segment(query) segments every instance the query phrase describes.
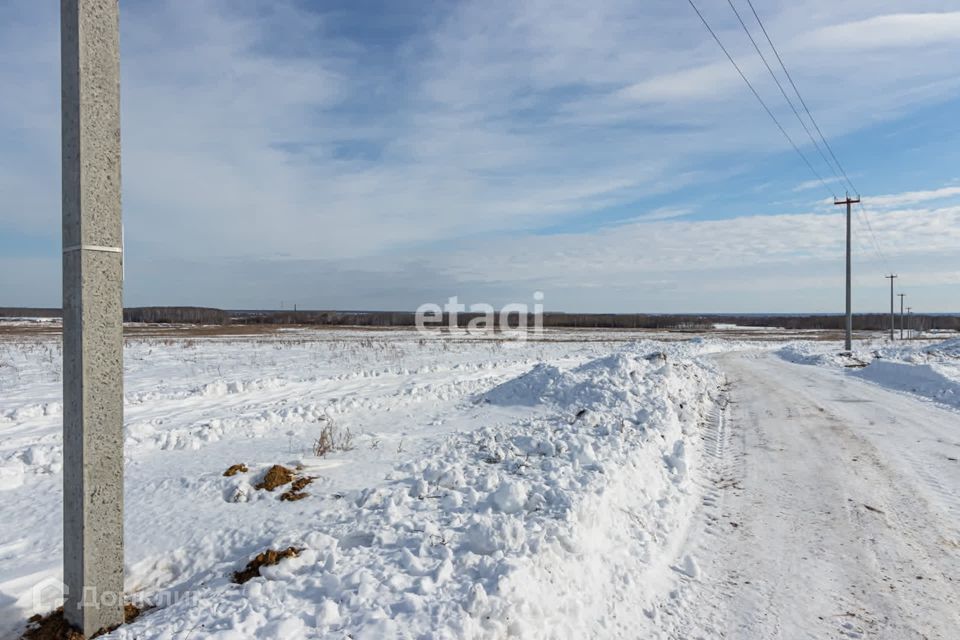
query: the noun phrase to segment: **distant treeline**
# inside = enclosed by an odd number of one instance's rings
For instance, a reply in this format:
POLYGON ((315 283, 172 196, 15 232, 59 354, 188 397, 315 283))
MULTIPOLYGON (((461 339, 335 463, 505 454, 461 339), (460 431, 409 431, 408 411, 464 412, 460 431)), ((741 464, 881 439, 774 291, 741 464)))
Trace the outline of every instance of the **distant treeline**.
POLYGON ((57 308, 36 308, 14 307, 0 307, 0 317, 47 318, 57 318, 61 317, 61 309, 57 308))
POLYGON ((230 312, 219 309, 200 307, 136 307, 124 309, 124 322, 160 324, 188 324, 221 325, 231 324, 232 320, 230 312))
MULTIPOLYGON (((382 311, 227 311, 216 309, 189 307, 145 307, 125 310, 125 320, 130 322, 212 324, 351 326, 374 327, 414 327, 416 315, 412 312, 382 311)), ((843 329, 844 316, 821 314, 794 315, 676 314, 585 314, 548 312, 543 315, 543 327, 551 328, 675 329, 684 330, 698 330, 710 328, 715 324, 728 324, 749 327, 773 327, 793 330, 812 329, 843 329)), ((960 330, 960 315, 915 315, 910 319, 914 329, 929 329, 960 330)), ((855 314, 853 327, 857 330, 881 330, 889 328, 890 320, 889 314, 855 314)), ((457 318, 459 327, 466 327, 471 320, 483 316, 473 313, 460 313, 457 318)), ((508 324, 511 329, 518 325, 518 316, 515 312, 509 317, 508 324)), ((449 316, 444 314, 441 321, 429 326, 449 326, 449 316)), ((532 327, 535 319, 531 315, 527 317, 527 326, 532 327)), ((499 328, 501 319, 497 313, 494 325, 499 328)))
MULTIPOLYGON (((197 307, 136 307, 124 309, 124 322, 143 323, 196 324, 209 324, 222 325, 231 323, 231 313, 220 309, 197 307)), ((63 315, 60 308, 36 308, 0 307, 0 317, 47 318, 59 318, 63 315)))
MULTIPOLYGON (((359 326, 366 327, 409 327, 415 325, 415 313, 408 312, 374 311, 232 311, 200 307, 137 307, 124 309, 124 321, 135 323, 168 324, 207 324, 359 326)), ((709 328, 718 323, 750 327, 771 327, 795 330, 812 329, 828 330, 844 328, 843 315, 811 314, 799 315, 673 314, 586 314, 549 312, 544 314, 543 325, 548 328, 588 328, 697 330, 709 328)), ((914 315, 909 319, 913 329, 935 329, 960 331, 960 315, 914 315)), ((890 328, 889 314, 875 313, 854 315, 854 330, 882 330, 890 328)), ((60 317, 60 309, 0 308, 0 317, 60 317)), ((458 326, 465 327, 480 314, 463 313, 458 316, 458 326)), ((519 319, 515 312, 507 321, 511 328, 516 327, 519 319)), ((444 315, 442 321, 429 326, 449 326, 448 316, 444 315)), ((533 315, 527 317, 527 327, 533 327, 533 315)), ((499 327, 499 313, 494 326, 499 327)))

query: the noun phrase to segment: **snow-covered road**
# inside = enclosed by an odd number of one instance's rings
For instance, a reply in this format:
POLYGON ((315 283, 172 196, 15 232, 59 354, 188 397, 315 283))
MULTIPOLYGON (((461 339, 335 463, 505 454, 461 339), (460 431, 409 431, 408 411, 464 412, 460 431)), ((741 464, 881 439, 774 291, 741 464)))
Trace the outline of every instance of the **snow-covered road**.
POLYGON ((681 577, 678 588, 663 606, 666 637, 681 638, 957 638, 960 627, 960 438, 960 416, 934 404, 858 380, 838 370, 787 363, 773 355, 757 352, 720 354, 716 360, 728 379, 728 405, 706 445, 712 471, 703 506, 685 544, 702 568, 697 580, 681 577))

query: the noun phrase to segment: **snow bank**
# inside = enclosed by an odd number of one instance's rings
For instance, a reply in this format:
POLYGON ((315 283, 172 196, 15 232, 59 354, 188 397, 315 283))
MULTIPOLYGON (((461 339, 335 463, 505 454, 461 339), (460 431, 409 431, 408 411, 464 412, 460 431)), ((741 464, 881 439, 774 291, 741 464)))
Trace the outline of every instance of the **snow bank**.
POLYGON ((823 351, 822 345, 816 344, 797 342, 799 343, 790 343, 776 350, 775 354, 786 361, 799 364, 814 365, 828 365, 837 363, 837 355, 823 351))
POLYGON ((960 380, 955 369, 936 364, 917 364, 877 360, 867 367, 853 373, 857 377, 879 384, 886 387, 919 395, 953 407, 960 407, 960 380))
POLYGON ((835 343, 813 342, 791 342, 775 350, 774 353, 784 360, 798 364, 821 366, 854 368, 866 365, 870 360, 876 357, 876 352, 871 352, 860 349, 848 354, 840 351, 835 343))
POLYGON ((851 375, 893 389, 910 393, 954 407, 960 407, 960 338, 935 343, 911 341, 892 342, 878 341, 857 343, 853 355, 847 356, 838 354, 835 344, 818 342, 799 342, 787 344, 775 352, 779 357, 794 363, 845 369, 851 375))
POLYGON ((636 392, 635 387, 643 370, 644 361, 624 354, 617 354, 589 362, 568 372, 560 371, 557 367, 545 364, 537 364, 529 373, 504 383, 485 394, 483 401, 502 406, 549 404, 560 407, 587 409, 597 407, 609 407, 628 400, 627 393, 636 392))
MULTIPOLYGON (((635 636, 651 623, 642 606, 650 596, 650 583, 677 564, 695 575, 696 561, 672 556, 699 495, 693 476, 700 451, 699 429, 711 408, 717 374, 692 360, 676 360, 677 348, 663 360, 629 352, 599 358, 568 370, 543 364, 474 398, 484 406, 537 408, 507 422, 448 437, 420 459, 398 466, 386 484, 351 493, 317 511, 304 499, 302 521, 272 530, 269 538, 233 544, 251 554, 265 547, 302 547, 299 557, 286 560, 243 586, 229 583, 227 575, 247 562, 249 554, 218 563, 213 538, 181 553, 169 584, 138 594, 147 601, 174 602, 113 633, 113 638, 243 637, 460 638, 570 638, 635 636)), ((149 566, 134 566, 132 579, 146 582, 149 566)), ((170 566, 170 558, 156 560, 153 567, 170 566)))
POLYGON ((923 349, 924 353, 937 357, 955 359, 960 359, 960 337, 949 340, 928 346, 923 349))
MULTIPOLYGON (((689 564, 674 552, 698 496, 699 429, 716 376, 696 361, 701 355, 749 345, 701 338, 667 344, 644 339, 626 343, 623 332, 576 334, 575 339, 525 343, 425 341, 408 332, 322 331, 238 338, 129 340, 125 346, 126 570, 128 593, 157 605, 125 637, 318 637, 372 636, 489 637, 514 631, 534 637, 635 636, 647 621, 642 605, 689 564), (256 478, 273 464, 299 465, 314 479, 304 500, 282 503, 274 493, 255 490, 256 478), (283 545, 305 550, 240 588, 228 581, 255 553, 283 545), (309 450, 324 426, 332 422, 353 433, 355 448, 316 459, 309 450), (223 470, 242 461, 250 472, 224 478, 223 470)), ((49 611, 53 603, 32 601, 31 588, 41 580, 60 578, 62 492, 62 387, 60 343, 54 338, 0 342, 0 595, 0 637, 18 633, 28 616, 49 611)))

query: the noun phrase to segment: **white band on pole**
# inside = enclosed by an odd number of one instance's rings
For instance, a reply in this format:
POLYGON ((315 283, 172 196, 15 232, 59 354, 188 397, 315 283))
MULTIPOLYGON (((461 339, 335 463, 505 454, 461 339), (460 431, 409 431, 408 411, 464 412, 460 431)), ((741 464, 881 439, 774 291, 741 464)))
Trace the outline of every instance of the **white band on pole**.
POLYGON ((75 245, 63 248, 63 253, 65 253, 82 250, 86 250, 116 253, 123 253, 122 248, 102 246, 98 245, 85 245, 75 245))

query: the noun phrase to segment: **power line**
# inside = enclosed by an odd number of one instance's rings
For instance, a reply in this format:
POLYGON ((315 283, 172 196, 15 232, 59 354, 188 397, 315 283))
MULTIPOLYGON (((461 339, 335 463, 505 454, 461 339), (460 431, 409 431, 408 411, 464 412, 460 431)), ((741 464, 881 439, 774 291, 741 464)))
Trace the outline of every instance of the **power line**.
MULTIPOLYGON (((862 250, 864 254, 876 253, 876 249, 874 245, 867 241, 864 236, 867 234, 856 233, 855 235, 857 244, 860 250, 862 250)), ((860 226, 866 228, 860 217, 860 214, 858 210, 853 210, 857 212, 855 218, 860 226)))
POLYGON ((817 179, 835 199, 836 195, 802 152, 770 109, 736 62, 695 4, 692 0, 687 0, 709 32, 755 97, 780 131, 817 179))
MULTIPOLYGON (((774 44, 751 0, 746 0, 767 42, 774 53, 782 70, 790 83, 811 123, 812 123, 824 146, 846 182, 854 193, 859 194, 859 191, 852 182, 823 133, 797 86, 785 64, 778 50, 774 44)), ((862 203, 858 203, 858 220, 865 224, 869 233, 873 246, 881 260, 889 266, 889 262, 880 245, 877 239, 869 219, 869 215, 862 203)), ((727 0, 736 15, 740 17, 731 0, 727 0)), ((760 53, 761 58, 766 62, 762 53, 760 53)), ((788 102, 793 107, 791 101, 787 98, 788 102)), ((741 19, 741 24, 746 28, 741 19)), ((778 81, 778 86, 783 90, 778 81)), ((750 41, 754 42, 752 36, 750 41)), ((757 47, 755 41, 753 46, 757 47)), ((830 170, 834 171, 832 165, 830 170)), ((820 156, 823 157, 822 151, 820 156)))
MULTIPOLYGON (((880 260, 886 263, 887 261, 885 256, 881 250, 877 241, 871 225, 866 215, 865 211, 862 207, 857 209, 857 222, 861 225, 862 229, 866 231, 870 238, 869 247, 877 256, 880 260)), ((887 264, 888 268, 891 265, 887 264)))
POLYGON ((731 0, 726 0, 750 41, 779 90, 809 138, 818 153, 835 177, 840 181, 841 178, 822 150, 816 139, 805 122, 777 76, 771 67, 756 41, 742 18, 740 13, 731 0))
POLYGON ((859 193, 843 168, 804 100, 798 88, 770 37, 751 0, 746 0, 767 41, 774 53, 781 67, 794 90, 801 104, 827 150, 846 181, 855 193, 859 193))
POLYGON ((890 265, 885 253, 883 252, 870 223, 867 211, 863 206, 861 202, 858 205, 859 208, 858 213, 862 213, 863 223, 864 221, 875 248, 879 256, 889 269, 890 265))
MULTIPOLYGON (((761 106, 806 165, 825 189, 836 199, 836 195, 791 137, 729 52, 693 0, 687 1, 761 106)), ((850 179, 815 119, 770 37, 751 0, 747 0, 752 12, 807 115, 821 140, 846 182, 856 194, 860 192, 850 179)), ((830 163, 823 154, 809 130, 769 65, 732 2, 727 0, 749 38, 786 99, 824 160, 835 176, 839 178, 830 163)), ((868 213, 862 203, 858 203, 857 220, 866 226, 873 248, 881 260, 889 266, 889 262, 880 245, 869 219, 868 213)))

